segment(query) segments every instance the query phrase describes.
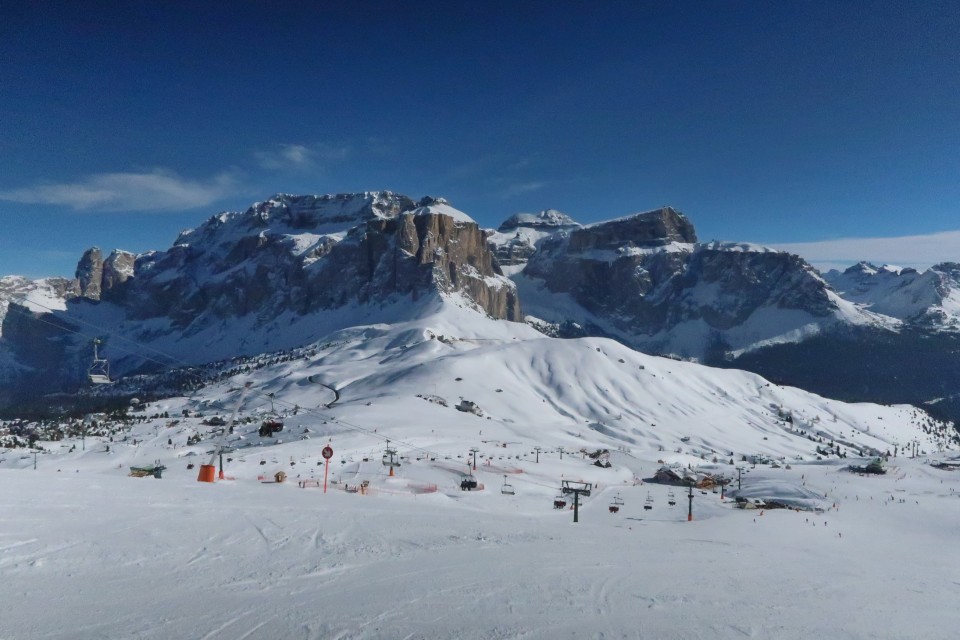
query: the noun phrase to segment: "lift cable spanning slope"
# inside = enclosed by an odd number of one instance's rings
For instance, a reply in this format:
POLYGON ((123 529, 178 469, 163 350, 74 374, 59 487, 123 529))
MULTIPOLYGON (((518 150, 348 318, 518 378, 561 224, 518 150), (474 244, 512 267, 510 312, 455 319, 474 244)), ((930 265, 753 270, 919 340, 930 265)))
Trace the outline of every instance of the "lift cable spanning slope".
MULTIPOLYGON (((97 335, 105 335, 116 338, 136 348, 150 351, 167 359, 170 362, 163 362, 130 348, 114 347, 126 353, 138 356, 145 360, 164 367, 170 367, 172 363, 190 370, 196 366, 161 350, 140 343, 136 341, 83 320, 75 321, 101 333, 91 334, 31 315, 32 319, 52 326, 60 330, 90 338, 97 339, 97 335)), ((253 396, 259 396, 290 409, 297 409, 301 412, 342 426, 346 428, 369 436, 378 440, 387 441, 399 444, 410 450, 423 452, 431 456, 438 456, 440 453, 394 438, 388 438, 374 429, 355 424, 320 412, 278 399, 265 392, 253 392, 253 396)), ((60 311, 17 295, 6 293, 0 295, 15 301, 40 307, 52 313, 60 311)), ((27 312, 23 305, 9 308, 27 312)), ((193 372, 200 383, 204 382, 199 373, 193 372)), ((338 400, 340 393, 335 391, 338 400)))
MULTIPOLYGON (((70 333, 88 338, 92 340, 105 335, 113 340, 111 348, 133 355, 137 356, 146 361, 166 367, 170 366, 171 362, 188 368, 195 366, 188 363, 159 349, 140 343, 121 334, 109 330, 82 319, 73 318, 63 323, 52 322, 37 315, 31 314, 31 319, 70 333), (84 325, 95 332, 86 332, 66 325, 66 323, 84 325), (169 360, 170 362, 164 362, 143 354, 146 350, 169 360), (130 349, 113 344, 116 340, 131 345, 130 349)), ((54 313, 62 311, 32 300, 27 300, 25 297, 7 293, 0 293, 1 297, 24 304, 9 307, 8 311, 15 311, 25 314, 30 312, 24 305, 32 305, 54 313)))

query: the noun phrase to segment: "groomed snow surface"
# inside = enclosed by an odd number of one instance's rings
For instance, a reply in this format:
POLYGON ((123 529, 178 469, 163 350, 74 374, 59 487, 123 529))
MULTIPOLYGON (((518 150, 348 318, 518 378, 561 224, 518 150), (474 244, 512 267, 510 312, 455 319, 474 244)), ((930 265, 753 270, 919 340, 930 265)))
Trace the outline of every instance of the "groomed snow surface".
POLYGON ((183 468, 172 469, 163 480, 71 470, 3 471, 0 499, 5 517, 0 542, 4 638, 912 638, 953 638, 960 619, 956 606, 960 593, 952 547, 960 522, 955 478, 911 460, 896 460, 897 470, 886 477, 860 478, 830 465, 750 472, 806 486, 827 493, 840 507, 823 513, 734 510, 715 495, 695 493, 693 522, 685 522, 685 499, 669 508, 664 486, 605 486, 584 505, 577 525, 568 511, 553 511, 551 496, 525 491, 511 498, 495 491, 500 475, 477 472, 493 492, 362 495, 243 480, 201 484, 183 468), (617 490, 627 504, 616 515, 605 508, 617 490), (652 511, 642 509, 648 489, 655 501, 652 511))
POLYGON ((606 339, 554 340, 452 305, 436 315, 407 323, 352 328, 327 337, 312 355, 244 372, 189 397, 164 400, 142 408, 143 419, 113 436, 45 442, 36 462, 25 449, 0 451, 0 586, 2 638, 684 638, 954 638, 960 625, 960 586, 953 550, 960 525, 960 473, 934 469, 926 458, 947 458, 925 415, 911 408, 844 404, 768 383, 757 376, 645 356, 606 339), (743 510, 710 491, 694 490, 694 521, 688 522, 685 489, 644 482, 664 463, 737 478, 731 457, 743 472, 743 496, 805 506, 811 510, 743 510), (215 447, 216 429, 200 422, 215 414, 228 419, 242 382, 254 383, 227 444, 225 481, 198 483, 197 473, 215 447), (894 449, 886 476, 860 476, 844 470, 860 451, 894 449), (563 479, 594 483, 575 525, 570 509, 553 509, 563 479), (269 392, 286 426, 272 438, 258 436, 259 423, 271 410, 269 392), (129 477, 130 466, 166 464, 162 479, 129 477), (476 447, 478 492, 459 490, 476 447), (392 478, 382 461, 387 437, 401 460, 392 478), (850 457, 817 459, 815 449, 833 441, 850 457), (329 443, 335 450, 324 495, 321 448, 329 443), (596 467, 584 453, 609 448, 611 468, 596 467), (462 399, 474 402, 482 415, 454 409, 462 399), (903 450, 915 440, 923 454, 907 458, 903 450), (740 462, 756 453, 778 465, 740 462), (624 503, 617 514, 607 509, 618 494, 624 503), (500 492, 506 481, 516 494, 500 492))

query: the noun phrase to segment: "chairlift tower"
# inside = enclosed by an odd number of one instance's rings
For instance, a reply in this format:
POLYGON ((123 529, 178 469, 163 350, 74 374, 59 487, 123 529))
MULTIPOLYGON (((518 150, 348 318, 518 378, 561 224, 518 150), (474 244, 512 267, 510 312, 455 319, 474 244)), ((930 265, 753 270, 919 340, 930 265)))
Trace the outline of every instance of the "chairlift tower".
POLYGON ((578 523, 579 499, 580 495, 589 496, 592 490, 592 483, 564 480, 562 483, 562 488, 561 490, 563 494, 572 494, 574 497, 574 523, 578 523))
POLYGON ((389 440, 386 440, 386 448, 383 457, 383 465, 389 467, 389 476, 394 476, 394 467, 399 467, 400 463, 398 459, 397 449, 390 448, 389 444, 389 440))
POLYGON ((542 450, 541 447, 537 446, 533 448, 535 449, 536 455, 536 463, 539 463, 539 454, 541 451, 542 450))
POLYGON ((224 479, 222 463, 222 453, 225 448, 224 446, 229 427, 235 421, 245 397, 252 386, 252 382, 247 381, 240 391, 240 394, 229 421, 225 424, 208 463, 201 466, 198 478, 198 482, 211 482, 215 482, 216 468, 214 464, 219 454, 221 457, 220 479, 224 479))
POLYGON ((473 471, 477 471, 476 460, 476 455, 479 451, 478 447, 473 447, 469 450, 472 455, 472 467, 473 471))

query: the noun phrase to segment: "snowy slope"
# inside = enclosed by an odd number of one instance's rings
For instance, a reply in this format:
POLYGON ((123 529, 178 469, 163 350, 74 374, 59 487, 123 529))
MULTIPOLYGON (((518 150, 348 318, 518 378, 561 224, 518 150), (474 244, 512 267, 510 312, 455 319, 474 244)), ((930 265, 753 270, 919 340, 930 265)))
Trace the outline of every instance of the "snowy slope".
POLYGON ((406 322, 351 327, 325 336, 312 347, 266 367, 249 367, 188 397, 164 399, 142 407, 115 434, 43 442, 36 466, 25 449, 0 451, 0 509, 11 515, 0 535, 0 594, 7 606, 2 629, 12 637, 81 638, 578 638, 582 637, 731 638, 740 637, 951 638, 960 619, 953 605, 960 588, 942 551, 960 526, 957 504, 960 476, 902 457, 908 443, 927 453, 949 444, 939 426, 913 407, 845 404, 769 383, 757 376, 638 354, 608 339, 551 340, 520 324, 492 321, 451 297, 431 313, 406 322), (742 511, 710 491, 693 493, 694 522, 688 522, 682 490, 643 482, 665 463, 737 477, 731 458, 743 467, 744 497, 797 502, 817 511, 742 511), (228 442, 225 481, 196 483, 197 468, 215 447, 217 432, 202 420, 231 414, 243 382, 253 383, 228 442), (867 478, 842 471, 859 451, 899 448, 887 476, 867 478), (564 479, 594 483, 574 526, 571 511, 552 507, 564 479), (286 424, 273 438, 258 436, 259 421, 276 409, 286 424), (127 477, 130 466, 165 463, 164 479, 127 477), (476 448, 478 492, 459 490, 476 448), (391 477, 380 459, 389 445, 402 462, 391 477), (611 468, 595 467, 586 453, 609 448, 611 468), (333 446, 326 495, 320 448, 333 446), (461 398, 474 402, 483 415, 455 410, 461 398), (816 454, 831 442, 851 458, 816 454), (780 461, 778 466, 740 463, 744 456, 780 461), (616 515, 606 508, 618 494, 625 503, 616 515), (290 475, 286 483, 269 482, 279 470, 290 475))
POLYGON ((960 328, 960 268, 950 264, 941 264, 922 272, 913 269, 887 265, 878 267, 862 261, 841 273, 835 270, 828 271, 824 277, 845 299, 873 312, 886 315, 896 319, 943 330, 955 330, 960 328))
POLYGON ((65 281, 60 278, 52 278, 33 280, 19 276, 5 276, 0 278, 0 335, 2 335, 3 320, 7 314, 11 300, 22 302, 27 309, 36 313, 43 313, 51 309, 62 310, 66 308, 64 293, 65 281))
MULTIPOLYGON (((238 375, 187 398, 158 401, 153 410, 179 416, 184 409, 209 413, 214 406, 226 413, 238 385, 249 380, 256 390, 241 407, 242 415, 261 416, 273 403, 289 413, 299 407, 295 422, 310 433, 359 439, 357 447, 374 447, 385 437, 447 455, 482 441, 572 448, 627 448, 635 453, 687 464, 716 456, 724 460, 757 453, 783 459, 814 458, 817 445, 835 442, 848 452, 894 449, 917 439, 930 451, 943 444, 940 434, 923 432, 917 424, 928 419, 913 407, 845 404, 792 388, 776 386, 753 374, 713 368, 640 354, 612 340, 597 338, 566 340, 547 338, 526 325, 493 321, 450 296, 431 313, 410 321, 352 327, 324 336, 304 356, 293 350, 293 358, 238 375), (463 399, 476 403, 483 416, 453 409, 463 399), (316 381, 337 389, 342 397, 332 408, 324 408, 332 393, 316 381)), ((232 438, 240 445, 260 444, 259 436, 238 433, 232 438)), ((293 447, 316 448, 313 444, 288 443, 293 447)))

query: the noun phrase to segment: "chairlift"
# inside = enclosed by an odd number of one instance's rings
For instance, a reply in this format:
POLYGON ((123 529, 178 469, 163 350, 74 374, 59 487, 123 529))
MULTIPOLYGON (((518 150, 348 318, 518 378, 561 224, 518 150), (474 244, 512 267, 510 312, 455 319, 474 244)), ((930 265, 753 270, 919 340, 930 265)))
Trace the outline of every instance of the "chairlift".
POLYGON ((513 486, 507 482, 507 477, 508 476, 504 475, 504 483, 501 489, 501 493, 505 495, 515 495, 515 490, 513 486))
POLYGON ((672 489, 668 494, 668 505, 672 506, 676 506, 676 501, 674 493, 673 494, 672 489))
POLYGON ((644 506, 644 510, 652 510, 653 508, 653 499, 650 493, 648 492, 645 502, 644 506))
POLYGON ((460 486, 461 490, 470 491, 478 488, 478 484, 476 478, 471 474, 462 476, 460 486))
POLYGON ((262 422, 258 432, 261 437, 272 437, 275 433, 283 430, 284 423, 281 417, 276 413, 274 403, 274 393, 268 393, 271 405, 271 413, 267 415, 262 422))
POLYGON ((565 496, 562 494, 555 497, 553 504, 555 509, 565 509, 567 505, 565 496))
POLYGON ((624 505, 624 502, 618 493, 613 499, 611 504, 609 505, 608 509, 610 513, 619 513, 620 507, 624 505))
POLYGON ((88 379, 93 384, 107 384, 111 383, 109 372, 109 361, 99 357, 98 348, 102 341, 98 338, 93 341, 94 351, 94 358, 88 370, 88 379))
POLYGON ((397 451, 387 446, 382 457, 382 465, 389 467, 399 467, 401 464, 397 451))
POLYGON ((272 437, 277 432, 282 431, 284 424, 280 418, 276 416, 269 416, 263 420, 258 432, 261 437, 272 437))

